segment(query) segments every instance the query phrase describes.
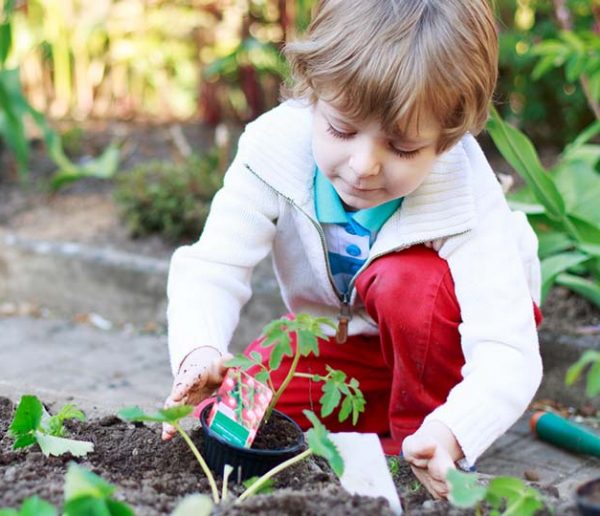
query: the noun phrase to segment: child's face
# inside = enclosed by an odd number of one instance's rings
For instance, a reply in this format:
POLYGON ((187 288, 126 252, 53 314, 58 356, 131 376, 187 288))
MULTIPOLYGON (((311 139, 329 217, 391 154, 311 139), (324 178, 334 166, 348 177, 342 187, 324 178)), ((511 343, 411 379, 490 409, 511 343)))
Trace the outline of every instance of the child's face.
POLYGON ((385 134, 377 121, 370 121, 358 124, 350 122, 329 103, 319 100, 314 107, 313 150, 315 160, 319 168, 329 179, 347 208, 355 210, 369 208, 412 193, 428 175, 437 157, 436 146, 441 130, 440 124, 427 112, 421 112, 418 130, 415 122, 411 123, 404 138, 385 134))

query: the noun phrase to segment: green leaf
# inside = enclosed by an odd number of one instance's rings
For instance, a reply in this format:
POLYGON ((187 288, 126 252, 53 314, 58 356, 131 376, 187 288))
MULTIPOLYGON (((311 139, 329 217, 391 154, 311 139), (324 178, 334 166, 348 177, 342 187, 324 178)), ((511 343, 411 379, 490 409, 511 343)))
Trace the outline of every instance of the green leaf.
POLYGON ((110 497, 116 489, 115 487, 97 475, 75 463, 71 462, 66 473, 64 491, 66 501, 83 497, 102 498, 102 499, 110 497))
POLYGON ((302 329, 297 332, 297 344, 301 355, 305 357, 311 354, 311 353, 318 357, 319 353, 318 340, 314 333, 310 330, 302 329))
POLYGON ((255 365, 255 361, 248 357, 242 354, 238 354, 223 364, 227 367, 239 367, 243 369, 243 370, 247 370, 255 365))
POLYGON ((555 168, 553 176, 555 181, 556 186, 563 198, 567 212, 600 228, 600 211, 598 208, 598 199, 600 199, 600 174, 594 169, 593 165, 580 160, 575 161, 563 162, 555 168))
POLYGON ((9 427, 8 431, 11 436, 15 437, 35 431, 41 423, 43 411, 43 406, 41 402, 36 396, 30 395, 24 395, 21 398, 12 421, 9 427))
POLYGON ((565 384, 568 386, 573 385, 578 378, 582 375, 583 371, 588 365, 593 364, 597 362, 600 363, 600 352, 595 350, 590 350, 585 351, 576 362, 569 367, 566 374, 565 379, 565 384))
POLYGON ((171 516, 209 516, 212 512, 214 505, 213 501, 209 496, 202 494, 193 494, 185 497, 177 506, 171 516))
POLYGON ((586 394, 590 399, 600 394, 600 361, 598 361, 592 365, 588 373, 586 387, 586 394))
POLYGON ((303 413, 312 424, 313 428, 309 429, 306 435, 308 444, 313 453, 326 459, 332 469, 338 477, 342 477, 344 470, 344 462, 336 446, 329 437, 328 432, 313 412, 305 409, 303 413))
POLYGON ((121 409, 117 414, 120 419, 131 422, 144 422, 171 423, 176 423, 181 419, 192 413, 195 407, 188 405, 183 405, 160 410, 152 414, 146 414, 141 408, 137 406, 121 409))
POLYGON ((461 508, 468 508, 473 507, 484 499, 487 491, 486 488, 478 484, 478 478, 476 474, 470 474, 459 471, 455 469, 450 469, 447 474, 447 478, 450 488, 449 501, 454 505, 461 508))
POLYGON ((0 66, 4 67, 12 45, 12 27, 10 22, 11 21, 0 23, 0 66))
POLYGON ((345 397, 342 403, 338 416, 339 421, 342 422, 346 420, 350 415, 353 411, 353 401, 351 397, 345 397))
POLYGON ((541 261, 542 284, 542 300, 545 299, 552 285, 559 274, 568 269, 589 260, 589 256, 585 254, 577 252, 565 252, 546 258, 541 261))
POLYGON ((544 233, 538 233, 538 253, 541 259, 547 258, 558 253, 573 249, 574 243, 565 233, 549 231, 544 233))
POLYGON ((494 498, 506 498, 506 508, 503 515, 526 516, 533 515, 538 509, 542 507, 541 496, 535 489, 529 487, 520 479, 513 477, 496 477, 490 481, 488 488, 488 493, 494 498))
POLYGON ((269 361, 269 368, 272 370, 277 370, 280 366, 284 355, 292 357, 293 353, 289 334, 285 333, 281 333, 280 337, 278 339, 274 344, 271 350, 269 361))
POLYGON ((27 447, 32 445, 37 442, 35 435, 32 433, 30 434, 23 434, 16 438, 13 447, 14 450, 27 447))
POLYGON ((532 142, 521 132, 503 121, 497 112, 492 106, 490 120, 488 121, 487 128, 495 144, 503 156, 523 178, 538 200, 545 208, 548 216, 556 220, 561 220, 565 213, 564 203, 551 177, 546 173, 541 164, 532 142))
POLYGON ((92 497, 93 496, 84 496, 72 499, 66 502, 64 507, 65 515, 68 516, 112 516, 110 511, 104 499, 92 497))
MULTIPOLYGON (((269 494, 275 490, 275 484, 273 479, 269 477, 263 484, 254 494, 269 494)), ((246 489, 250 488, 255 482, 259 480, 260 477, 256 476, 247 479, 242 483, 246 489)))
POLYGON ((336 407, 337 407, 341 400, 341 394, 339 389, 335 382, 329 381, 323 385, 322 390, 323 394, 320 399, 321 409, 321 417, 324 418, 330 415, 336 407))
POLYGON ((94 444, 88 441, 82 441, 47 435, 40 432, 36 432, 36 440, 45 456, 59 456, 68 452, 77 457, 85 456, 86 455, 94 450, 94 444))
POLYGON ((254 376, 256 380, 264 384, 268 383, 270 376, 267 370, 262 370, 258 372, 254 375, 254 376))
POLYGON ((22 503, 20 510, 12 509, 0 509, 0 516, 57 516, 57 510, 53 505, 37 496, 31 496, 22 503))
POLYGON ((83 412, 75 407, 73 404, 67 404, 55 415, 50 417, 47 423, 42 425, 43 429, 50 435, 60 437, 64 436, 64 430, 63 421, 71 419, 76 419, 80 421, 85 421, 85 416, 83 412))
POLYGON ((600 286, 597 282, 593 282, 584 278, 570 274, 563 273, 556 276, 556 283, 566 287, 592 302, 600 309, 600 286))

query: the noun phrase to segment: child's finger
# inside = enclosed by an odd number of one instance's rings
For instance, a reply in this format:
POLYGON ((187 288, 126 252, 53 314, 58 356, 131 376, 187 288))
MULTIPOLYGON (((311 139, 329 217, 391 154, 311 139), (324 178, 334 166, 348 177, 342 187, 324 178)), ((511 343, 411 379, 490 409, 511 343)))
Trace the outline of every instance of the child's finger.
POLYGON ((162 435, 161 437, 163 441, 167 441, 172 439, 176 433, 177 432, 176 430, 173 426, 166 423, 163 423, 162 430, 162 435))

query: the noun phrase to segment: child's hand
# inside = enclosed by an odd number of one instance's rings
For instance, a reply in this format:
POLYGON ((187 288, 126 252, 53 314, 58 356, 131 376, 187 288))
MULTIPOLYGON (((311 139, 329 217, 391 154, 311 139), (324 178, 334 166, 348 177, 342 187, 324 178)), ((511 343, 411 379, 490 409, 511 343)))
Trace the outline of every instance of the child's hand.
MULTIPOLYGON (((164 404, 164 408, 182 405, 196 405, 212 394, 220 385, 227 370, 224 363, 233 357, 229 354, 224 356, 215 348, 207 346, 197 348, 187 355, 180 365, 179 371, 174 379, 172 389, 164 404)), ((174 427, 163 423, 162 440, 169 440, 175 435, 176 431, 174 427)))
POLYGON ((413 473, 435 499, 447 499, 449 492, 449 488, 446 480, 446 476, 449 469, 455 469, 454 462, 462 456, 462 452, 452 432, 442 423, 430 422, 420 428, 413 434, 405 439, 403 443, 403 456, 410 463, 413 473))

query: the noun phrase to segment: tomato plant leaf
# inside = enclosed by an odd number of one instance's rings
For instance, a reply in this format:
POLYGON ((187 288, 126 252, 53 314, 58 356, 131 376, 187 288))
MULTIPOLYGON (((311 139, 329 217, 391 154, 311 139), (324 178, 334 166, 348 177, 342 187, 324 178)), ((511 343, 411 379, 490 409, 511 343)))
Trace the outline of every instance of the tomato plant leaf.
POLYGON ((238 354, 223 364, 227 367, 239 367, 243 369, 243 370, 247 370, 255 365, 255 361, 248 357, 242 354, 238 354))
POLYGON ((20 510, 12 509, 0 509, 0 516, 57 516, 57 510, 53 505, 37 496, 32 496, 23 501, 20 510))
POLYGON ((337 384, 333 382, 327 382, 323 385, 322 390, 323 394, 320 399, 321 409, 321 417, 325 418, 332 413, 335 408, 337 407, 341 400, 341 394, 337 384))
POLYGON ((122 420, 130 422, 147 422, 168 423, 172 424, 177 422, 184 417, 188 416, 194 409, 194 407, 190 405, 183 405, 165 409, 161 409, 153 414, 147 414, 138 406, 124 408, 119 411, 117 415, 122 420))
POLYGON ((36 439, 35 434, 31 433, 29 434, 25 434, 21 435, 15 439, 13 446, 13 450, 27 447, 32 445, 36 443, 36 439))
POLYGON ((450 469, 447 474, 447 480, 450 486, 450 492, 449 499, 453 505, 462 508, 468 508, 473 507, 483 500, 486 495, 486 488, 478 484, 478 475, 465 473, 454 469, 450 469))
POLYGON ((332 469, 338 477, 342 477, 344 470, 344 462, 336 446, 330 438, 327 430, 312 411, 304 410, 303 412, 312 424, 313 428, 309 429, 306 435, 308 444, 313 453, 326 459, 332 469))

